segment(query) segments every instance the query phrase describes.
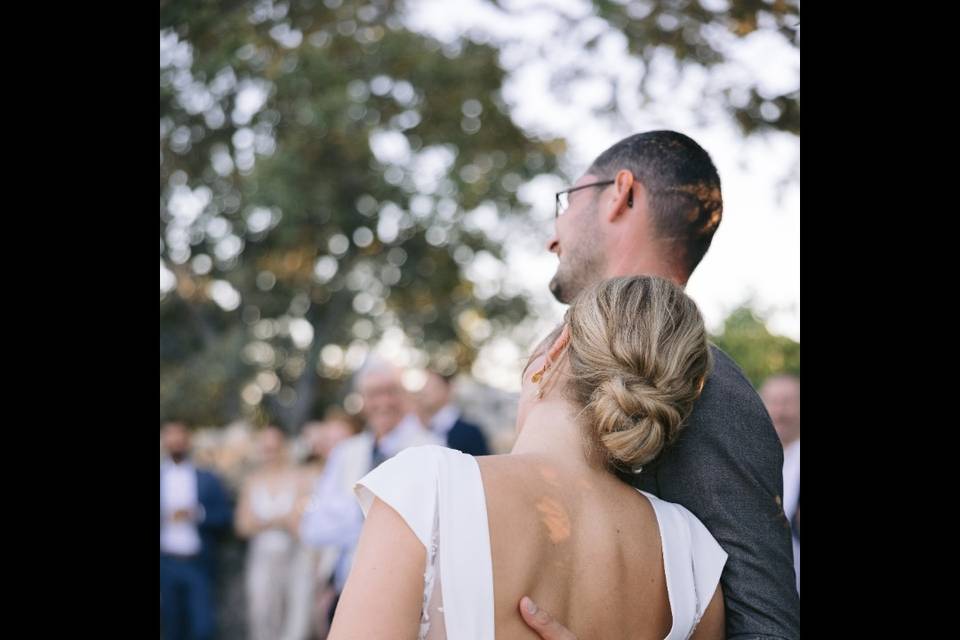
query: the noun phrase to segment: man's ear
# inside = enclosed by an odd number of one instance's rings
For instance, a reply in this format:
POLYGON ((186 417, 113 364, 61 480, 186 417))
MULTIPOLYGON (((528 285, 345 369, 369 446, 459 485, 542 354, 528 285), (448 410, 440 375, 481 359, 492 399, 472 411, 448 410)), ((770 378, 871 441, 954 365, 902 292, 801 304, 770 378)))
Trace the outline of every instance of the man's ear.
POLYGON ((615 190, 614 199, 609 212, 609 220, 613 221, 627 208, 633 208, 633 190, 635 183, 635 178, 630 170, 622 169, 615 174, 614 183, 615 190))

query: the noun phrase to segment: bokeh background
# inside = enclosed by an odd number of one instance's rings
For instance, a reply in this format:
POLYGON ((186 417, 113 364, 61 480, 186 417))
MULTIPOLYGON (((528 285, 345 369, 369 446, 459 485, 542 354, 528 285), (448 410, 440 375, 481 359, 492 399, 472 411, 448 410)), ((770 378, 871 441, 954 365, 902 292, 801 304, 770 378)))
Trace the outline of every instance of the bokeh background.
MULTIPOLYGON (((427 366, 456 376, 457 396, 467 415, 483 425, 497 451, 510 448, 518 378, 529 349, 560 319, 563 309, 547 291, 557 259, 544 248, 553 226, 554 192, 569 186, 599 152, 631 132, 667 128, 683 131, 706 148, 719 168, 725 201, 724 218, 710 250, 688 285, 717 343, 736 359, 756 386, 774 372, 800 373, 799 197, 800 69, 799 1, 776 0, 512 0, 340 0, 240 1, 169 0, 160 2, 160 420, 181 419, 193 426, 196 461, 215 467, 235 490, 252 450, 252 431, 275 423, 293 437, 335 405, 357 415, 363 409, 348 380, 373 352, 405 368, 405 382, 415 391, 427 366)), ((242 637, 242 620, 226 620, 222 637, 242 637)))

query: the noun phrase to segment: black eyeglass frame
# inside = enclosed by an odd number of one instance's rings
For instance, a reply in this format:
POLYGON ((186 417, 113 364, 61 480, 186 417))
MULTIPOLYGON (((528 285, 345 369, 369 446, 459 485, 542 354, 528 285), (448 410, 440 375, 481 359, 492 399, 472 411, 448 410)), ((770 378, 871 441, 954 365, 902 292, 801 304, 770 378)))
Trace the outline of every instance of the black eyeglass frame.
POLYGON ((579 190, 593 187, 610 185, 615 183, 615 180, 606 180, 570 188, 556 193, 555 196, 555 218, 560 217, 569 207, 569 194, 579 190), (567 196, 562 199, 566 202, 561 203, 561 196, 567 196))

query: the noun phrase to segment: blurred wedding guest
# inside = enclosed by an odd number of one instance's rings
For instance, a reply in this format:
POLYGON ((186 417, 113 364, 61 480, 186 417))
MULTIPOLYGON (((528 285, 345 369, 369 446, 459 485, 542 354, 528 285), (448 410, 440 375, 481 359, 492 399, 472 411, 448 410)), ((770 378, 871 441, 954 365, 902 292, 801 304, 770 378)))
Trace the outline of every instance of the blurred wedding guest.
MULTIPOLYGON (((413 405, 401 380, 401 372, 389 363, 372 358, 356 375, 355 386, 362 400, 362 412, 366 422, 364 431, 341 442, 333 449, 304 514, 300 526, 301 540, 315 547, 333 547, 337 553, 336 565, 333 569, 333 584, 337 593, 341 593, 351 566, 364 518, 353 492, 354 483, 381 463, 407 447, 441 443, 440 439, 425 430, 413 410, 413 405)), ((329 579, 330 575, 320 575, 321 580, 329 579)))
POLYGON ((220 440, 220 446, 217 452, 217 466, 221 471, 224 482, 228 484, 235 494, 239 493, 243 480, 255 469, 256 445, 253 426, 241 421, 236 421, 226 426, 220 440))
POLYGON ((249 539, 246 568, 246 588, 249 637, 253 640, 281 640, 288 631, 289 586, 299 544, 292 530, 300 487, 299 471, 291 464, 288 456, 286 436, 282 430, 274 426, 267 426, 257 437, 257 467, 243 482, 235 522, 237 535, 249 539))
POLYGON ((302 437, 304 441, 305 456, 301 468, 306 478, 315 480, 321 473, 334 447, 342 441, 359 433, 363 427, 361 423, 341 409, 334 407, 326 412, 322 421, 314 421, 306 423, 302 431, 302 437))
POLYGON ((489 455, 490 453, 486 437, 480 427, 464 420, 461 411, 453 401, 452 379, 433 371, 427 371, 427 381, 416 397, 418 416, 423 424, 449 447, 470 455, 479 456, 489 455))
MULTIPOLYGON (((321 582, 320 575, 330 576, 337 559, 336 548, 318 549, 305 544, 299 544, 290 574, 288 615, 283 640, 303 640, 307 638, 325 637, 329 627, 326 613, 332 604, 335 596, 335 591, 329 580, 321 582)), ((308 422, 301 431, 304 457, 299 467, 299 484, 297 512, 294 522, 298 523, 333 448, 342 441, 358 433, 362 425, 342 410, 335 408, 327 411, 323 421, 308 422)), ((294 526, 293 533, 299 537, 298 526, 294 526)))
POLYGON ((795 567, 798 593, 800 589, 800 378, 790 374, 778 374, 767 379, 761 387, 760 394, 770 416, 784 449, 783 484, 783 507, 792 529, 795 567))
POLYGON ((165 454, 160 465, 160 587, 162 632, 165 640, 213 640, 216 632, 214 587, 216 577, 218 537, 229 529, 232 516, 229 498, 219 478, 212 472, 196 468, 190 460, 190 432, 183 422, 168 422, 161 429, 161 443, 165 454))

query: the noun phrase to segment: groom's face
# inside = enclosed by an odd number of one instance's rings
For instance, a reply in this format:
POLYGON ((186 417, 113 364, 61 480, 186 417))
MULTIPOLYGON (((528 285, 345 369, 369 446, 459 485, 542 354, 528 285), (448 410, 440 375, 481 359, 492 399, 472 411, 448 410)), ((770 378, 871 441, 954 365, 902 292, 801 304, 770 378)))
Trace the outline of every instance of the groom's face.
MULTIPOLYGON (((554 235, 548 240, 547 249, 558 256, 558 268, 549 285, 551 292, 558 301, 569 304, 579 292, 603 277, 605 268, 601 226, 602 221, 598 211, 598 198, 605 186, 584 188, 569 194, 569 206, 555 221, 554 235)), ((574 188, 601 180, 597 175, 585 174, 574 183, 574 188)))

